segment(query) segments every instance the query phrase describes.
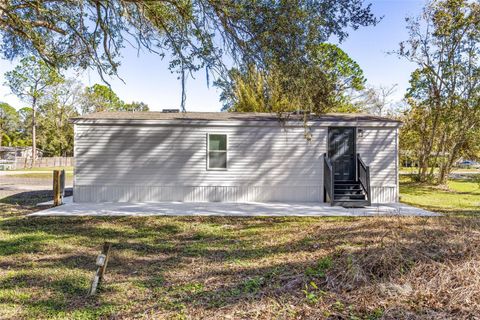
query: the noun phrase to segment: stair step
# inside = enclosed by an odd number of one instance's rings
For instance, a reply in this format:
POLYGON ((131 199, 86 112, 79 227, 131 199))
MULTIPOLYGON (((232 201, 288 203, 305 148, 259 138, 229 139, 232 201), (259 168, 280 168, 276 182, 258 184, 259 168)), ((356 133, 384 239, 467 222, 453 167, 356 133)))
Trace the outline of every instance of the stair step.
POLYGON ((359 185, 336 185, 335 184, 334 189, 361 189, 361 186, 359 185))
POLYGON ((364 191, 361 189, 335 189, 334 192, 334 194, 342 194, 346 195, 351 194, 364 194, 364 191))
POLYGON ((356 185, 360 185, 360 182, 343 183, 339 183, 335 182, 334 185, 341 186, 347 186, 356 185))
POLYGON ((343 200, 337 201, 336 199, 333 203, 333 205, 341 206, 351 208, 358 208, 368 206, 368 204, 369 204, 367 200, 343 200))
POLYGON ((343 200, 341 201, 348 200, 366 200, 365 195, 361 194, 357 195, 339 195, 335 194, 334 196, 334 200, 343 200))
POLYGON ((359 185, 353 186, 347 186, 341 185, 343 186, 334 186, 334 189, 337 190, 360 190, 363 188, 359 185))
POLYGON ((356 186, 360 185, 360 183, 334 183, 335 186, 356 186))

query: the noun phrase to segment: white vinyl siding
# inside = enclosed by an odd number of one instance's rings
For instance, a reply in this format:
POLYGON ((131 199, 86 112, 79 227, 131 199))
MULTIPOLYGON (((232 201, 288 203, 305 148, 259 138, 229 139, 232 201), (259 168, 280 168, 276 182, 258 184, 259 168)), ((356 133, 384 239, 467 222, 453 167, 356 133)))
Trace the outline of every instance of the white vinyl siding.
POLYGON ((81 202, 96 201, 284 201, 321 201, 320 183, 322 179, 322 167, 321 156, 326 150, 326 136, 327 128, 317 128, 312 130, 316 136, 312 142, 305 141, 302 127, 284 129, 280 127, 234 127, 146 126, 117 125, 113 126, 83 125, 75 125, 75 153, 77 160, 75 187, 75 201, 81 202), (207 144, 207 133, 228 134, 228 171, 206 170, 207 144))
POLYGON ((386 128, 376 127, 372 128, 358 127, 363 131, 362 134, 357 134, 357 151, 365 162, 370 168, 370 176, 373 202, 388 203, 397 201, 398 193, 398 179, 397 156, 398 147, 396 138, 397 132, 397 128, 386 128))
MULTIPOLYGON (((254 126, 228 125, 215 125, 107 124, 86 124, 76 123, 75 128, 75 152, 76 162, 74 186, 74 202, 101 202, 105 201, 124 202, 187 201, 191 202, 212 201, 241 202, 248 201, 310 201, 314 202, 323 201, 323 154, 327 152, 328 126, 315 126, 311 128, 312 140, 308 142, 304 137, 304 128, 300 126, 288 127, 258 124, 254 126), (227 170, 207 170, 208 144, 208 134, 227 134, 227 170)), ((397 189, 389 189, 395 182, 396 171, 392 168, 390 152, 396 153, 396 148, 389 145, 390 139, 395 137, 396 128, 367 128, 357 147, 367 165, 371 164, 372 187, 381 188, 375 191, 383 202, 394 202, 388 192, 396 195, 397 189), (373 177, 378 173, 381 178, 373 177)))

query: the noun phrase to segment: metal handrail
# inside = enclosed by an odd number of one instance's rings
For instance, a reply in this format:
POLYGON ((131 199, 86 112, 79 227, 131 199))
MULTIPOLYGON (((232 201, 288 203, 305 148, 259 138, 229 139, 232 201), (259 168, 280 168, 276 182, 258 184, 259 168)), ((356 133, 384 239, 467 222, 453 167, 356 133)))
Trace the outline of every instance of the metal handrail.
POLYGON ((327 202, 327 200, 326 196, 328 195, 330 204, 331 205, 333 206, 334 198, 334 176, 333 165, 331 161, 328 157, 326 153, 324 153, 324 176, 323 174, 324 182, 324 201, 327 202))
POLYGON ((370 176, 370 170, 369 168, 361 158, 360 154, 357 154, 357 168, 358 180, 360 184, 365 192, 367 197, 368 205, 371 205, 371 197, 370 176))

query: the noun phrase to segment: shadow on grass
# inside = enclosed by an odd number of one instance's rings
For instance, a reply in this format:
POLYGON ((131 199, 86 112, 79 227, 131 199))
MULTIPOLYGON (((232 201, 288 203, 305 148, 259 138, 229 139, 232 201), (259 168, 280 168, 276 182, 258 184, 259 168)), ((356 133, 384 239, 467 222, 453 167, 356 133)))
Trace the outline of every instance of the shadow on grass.
MULTIPOLYGON (((34 206, 38 203, 49 201, 53 199, 53 190, 37 190, 35 191, 30 191, 20 192, 6 197, 0 198, 0 203, 17 205, 28 206, 34 206)), ((65 196, 72 196, 73 192, 72 188, 65 188, 65 196)))
MULTIPOLYGON (((293 303, 305 302, 305 287, 313 281, 318 288, 310 289, 318 294, 325 292, 333 296, 332 304, 342 299, 341 292, 359 292, 372 285, 384 281, 396 281, 406 275, 412 267, 419 263, 460 263, 474 254, 478 247, 468 240, 467 232, 480 229, 478 219, 466 227, 458 220, 419 218, 269 218, 185 217, 120 218, 108 217, 96 218, 90 217, 60 218, 48 217, 7 217, 0 221, 0 227, 4 240, 0 244, 4 257, 9 259, 0 264, 13 271, 63 270, 61 275, 48 278, 20 274, 0 281, 0 288, 10 289, 21 288, 53 293, 53 297, 32 299, 23 303, 28 310, 40 309, 48 313, 70 312, 87 308, 93 313, 108 305, 107 315, 112 315, 119 306, 93 302, 85 296, 89 284, 89 277, 68 277, 69 272, 93 272, 95 257, 104 241, 113 242, 112 255, 108 269, 109 278, 105 285, 105 296, 120 297, 120 301, 138 299, 115 287, 116 281, 131 289, 147 291, 131 311, 131 317, 147 308, 179 311, 191 308, 201 308, 208 311, 226 307, 233 308, 267 297, 293 303), (45 241, 58 241, 52 252, 43 245, 45 241), (325 268, 325 259, 331 260, 325 268), (62 248, 60 255, 56 250, 62 248)), ((354 312, 364 315, 371 311, 360 309, 354 312)))
POLYGON ((3 256, 15 254, 27 252, 33 254, 41 251, 44 241, 49 240, 53 238, 52 236, 44 235, 39 235, 33 234, 31 235, 24 235, 15 237, 11 240, 0 240, 0 256, 3 256))
MULTIPOLYGON (((231 268, 224 266, 193 273, 189 277, 187 282, 180 285, 172 285, 159 276, 162 272, 170 272, 183 264, 168 265, 164 263, 162 269, 157 271, 155 277, 147 277, 143 283, 146 287, 162 286, 161 294, 173 307, 185 305, 193 302, 208 309, 231 307, 260 299, 266 296, 275 297, 283 301, 293 301, 301 299, 306 285, 314 281, 317 287, 316 292, 329 292, 360 291, 373 284, 388 281, 395 282, 406 275, 413 266, 420 263, 435 263, 460 264, 477 251, 479 245, 466 248, 467 242, 459 243, 451 240, 451 231, 438 228, 427 230, 420 228, 414 231, 398 230, 398 233, 388 229, 403 228, 394 224, 382 226, 386 229, 377 231, 383 234, 381 243, 376 240, 365 241, 369 236, 378 240, 378 235, 372 233, 368 224, 358 228, 333 228, 326 237, 319 234, 310 235, 314 242, 304 241, 304 238, 279 245, 264 247, 265 252, 236 247, 224 250, 200 249, 195 253, 199 260, 227 261, 231 258, 242 260, 264 260, 271 253, 287 253, 292 255, 292 259, 276 259, 268 266, 258 266, 254 263, 244 268, 240 267, 231 268), (314 254, 310 259, 295 262, 295 253, 321 251, 330 248, 330 254, 321 258, 314 254), (331 258, 331 263, 322 269, 320 261, 331 258), (207 286, 213 279, 220 279, 216 286, 207 286), (343 243, 347 243, 347 248, 334 248, 343 243)), ((367 314, 368 310, 359 310, 359 314, 367 314)))
POLYGON ((10 305, 20 304, 26 307, 21 314, 17 318, 49 318, 64 317, 68 318, 67 313, 84 313, 88 315, 96 314, 100 315, 105 312, 110 311, 116 306, 115 303, 107 302, 103 302, 99 306, 98 297, 87 297, 85 288, 88 288, 90 281, 90 277, 74 274, 70 275, 66 274, 58 275, 56 269, 50 269, 48 274, 43 274, 37 270, 33 273, 28 273, 26 269, 12 276, 6 276, 0 279, 0 286, 2 294, 0 296, 0 303, 10 305))

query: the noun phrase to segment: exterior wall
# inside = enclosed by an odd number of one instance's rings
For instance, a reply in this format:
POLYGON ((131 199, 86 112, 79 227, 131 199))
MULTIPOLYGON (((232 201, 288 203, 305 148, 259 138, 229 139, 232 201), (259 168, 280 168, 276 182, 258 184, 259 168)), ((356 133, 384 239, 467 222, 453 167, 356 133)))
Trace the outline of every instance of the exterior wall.
MULTIPOLYGON (((304 139, 304 127, 283 127, 279 125, 250 125, 246 126, 218 125, 168 125, 149 124, 75 124, 75 152, 76 162, 74 186, 74 202, 143 202, 176 201, 198 202, 211 201, 237 202, 256 201, 262 202, 277 201, 297 201, 314 202, 323 201, 323 154, 327 152, 328 126, 313 126, 310 130, 313 139, 309 142, 304 139), (206 153, 207 133, 220 133, 228 135, 228 171, 206 171, 206 153)), ((393 127, 362 127, 363 135, 357 137, 357 150, 371 170, 372 202, 395 202, 398 196, 396 158, 396 139, 397 129, 393 127)))
POLYGON ((389 203, 398 201, 398 171, 397 154, 398 148, 397 141, 398 129, 385 127, 358 127, 357 132, 357 153, 359 153, 364 161, 370 168, 370 174, 372 198, 372 203, 389 203))
POLYGON ((327 128, 312 128, 313 139, 308 143, 304 138, 304 129, 300 127, 283 128, 279 125, 263 127, 225 126, 216 127, 198 126, 124 125, 77 125, 75 127, 75 152, 76 160, 74 202, 96 202, 109 201, 132 202, 163 201, 187 201, 191 202, 214 201, 240 202, 245 201, 323 201, 321 189, 322 177, 322 155, 326 150, 327 128), (223 133, 228 135, 228 171, 206 171, 206 151, 207 133, 223 133))

